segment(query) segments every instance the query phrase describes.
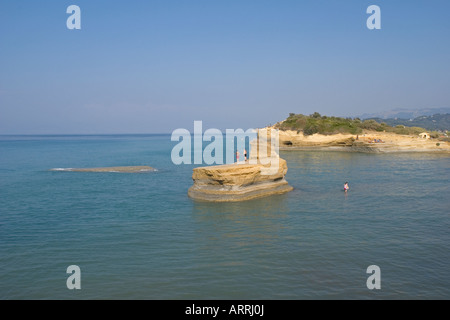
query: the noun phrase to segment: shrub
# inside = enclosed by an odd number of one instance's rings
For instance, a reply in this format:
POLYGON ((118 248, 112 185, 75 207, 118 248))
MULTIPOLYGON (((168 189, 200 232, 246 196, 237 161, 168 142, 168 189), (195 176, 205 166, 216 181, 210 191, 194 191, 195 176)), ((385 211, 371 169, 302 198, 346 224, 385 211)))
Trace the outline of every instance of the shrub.
MULTIPOLYGON (((358 118, 353 119, 330 116, 321 116, 317 111, 310 116, 306 116, 301 114, 289 113, 289 117, 281 123, 276 124, 275 128, 282 130, 292 130, 300 133, 302 130, 305 135, 311 135, 317 133, 326 135, 340 133, 359 134, 366 130, 382 132, 382 131, 391 132, 398 134, 413 135, 417 135, 427 130, 417 127, 407 127, 400 125, 392 127, 385 123, 379 123, 373 119, 362 121, 358 118)), ((432 132, 431 137, 439 136, 437 132, 432 132)), ((441 140, 444 138, 438 138, 441 140)))
POLYGON ((308 123, 305 127, 303 131, 304 135, 312 135, 319 132, 319 126, 313 123, 308 123))
POLYGON ((438 137, 440 136, 439 132, 434 131, 430 133, 430 137, 434 139, 440 138, 438 137))
POLYGON ((361 127, 363 129, 369 130, 378 131, 378 129, 382 126, 379 123, 374 120, 366 120, 362 122, 361 127))

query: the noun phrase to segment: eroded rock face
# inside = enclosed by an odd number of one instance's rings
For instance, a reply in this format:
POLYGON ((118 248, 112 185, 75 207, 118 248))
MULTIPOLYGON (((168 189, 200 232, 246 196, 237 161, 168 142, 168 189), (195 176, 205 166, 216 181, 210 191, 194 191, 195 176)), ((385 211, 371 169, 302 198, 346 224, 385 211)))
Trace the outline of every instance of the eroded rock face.
POLYGON ((284 178, 287 171, 287 165, 284 159, 278 158, 278 170, 276 167, 270 172, 267 170, 270 165, 244 163, 240 163, 224 165, 194 168, 192 176, 194 184, 189 190, 188 195, 192 198, 197 200, 223 202, 228 201, 240 201, 289 192, 293 189, 284 178))
POLYGON ((283 131, 279 130, 279 144, 282 149, 301 149, 308 150, 308 148, 318 148, 318 150, 333 150, 370 153, 405 152, 425 152, 450 153, 450 142, 433 139, 422 138, 414 135, 403 135, 390 132, 381 132, 365 130, 363 133, 357 135, 347 134, 338 134, 326 135, 316 134, 304 136, 302 132, 287 130, 283 131), (374 142, 379 140, 381 142, 374 142))

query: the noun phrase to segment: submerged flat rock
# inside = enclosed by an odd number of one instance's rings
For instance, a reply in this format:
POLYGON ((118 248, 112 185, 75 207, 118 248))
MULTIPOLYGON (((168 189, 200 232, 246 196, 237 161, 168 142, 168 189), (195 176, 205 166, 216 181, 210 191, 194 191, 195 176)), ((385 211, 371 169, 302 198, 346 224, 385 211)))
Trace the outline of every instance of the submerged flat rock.
POLYGON ((278 194, 289 192, 293 189, 284 178, 287 171, 287 165, 284 159, 278 158, 278 168, 267 173, 268 166, 260 164, 239 163, 233 164, 194 168, 192 178, 194 183, 188 191, 188 195, 194 199, 203 201, 226 202, 242 201, 278 194))
POLYGON ((87 168, 55 168, 50 170, 53 171, 60 171, 81 172, 111 172, 132 173, 137 173, 144 172, 155 171, 155 169, 149 166, 120 166, 118 167, 109 167, 87 168))

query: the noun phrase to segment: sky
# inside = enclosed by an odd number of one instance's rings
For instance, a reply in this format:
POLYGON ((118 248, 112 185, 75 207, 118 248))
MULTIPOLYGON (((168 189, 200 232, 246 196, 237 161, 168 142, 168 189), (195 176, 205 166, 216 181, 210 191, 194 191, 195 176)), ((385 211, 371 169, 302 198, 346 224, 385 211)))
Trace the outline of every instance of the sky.
POLYGON ((398 108, 450 107, 450 1, 364 0, 151 0, 147 1, 63 0, 0 0, 0 134, 78 134, 169 133, 178 128, 193 130, 193 120, 203 120, 203 128, 234 129, 263 127, 285 119, 291 113, 353 116, 398 108), (81 30, 69 30, 65 23, 70 16, 66 11, 71 4, 81 8, 81 30), (366 11, 371 4, 381 8, 381 30, 369 30, 365 23, 370 16, 366 11))

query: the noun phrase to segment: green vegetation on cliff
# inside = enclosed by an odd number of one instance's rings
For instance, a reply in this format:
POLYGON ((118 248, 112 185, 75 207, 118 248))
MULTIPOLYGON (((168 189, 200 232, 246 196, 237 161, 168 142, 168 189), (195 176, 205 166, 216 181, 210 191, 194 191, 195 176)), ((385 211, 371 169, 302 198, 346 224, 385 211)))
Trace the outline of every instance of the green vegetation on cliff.
MULTIPOLYGON (((342 133, 343 134, 361 134, 365 130, 371 130, 381 132, 385 131, 408 135, 416 135, 428 130, 418 127, 409 127, 401 125, 393 127, 385 123, 379 123, 374 120, 367 120, 363 121, 358 118, 347 118, 323 116, 316 112, 314 114, 307 116, 306 115, 290 113, 288 118, 284 121, 280 122, 275 125, 275 128, 282 130, 293 130, 298 132, 302 131, 304 135, 311 135, 317 133, 327 135, 342 133)), ((437 137, 437 133, 433 132, 432 135, 437 137)))

